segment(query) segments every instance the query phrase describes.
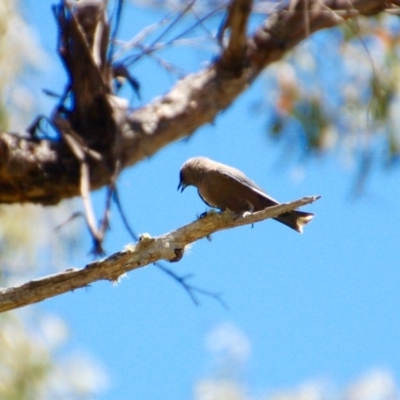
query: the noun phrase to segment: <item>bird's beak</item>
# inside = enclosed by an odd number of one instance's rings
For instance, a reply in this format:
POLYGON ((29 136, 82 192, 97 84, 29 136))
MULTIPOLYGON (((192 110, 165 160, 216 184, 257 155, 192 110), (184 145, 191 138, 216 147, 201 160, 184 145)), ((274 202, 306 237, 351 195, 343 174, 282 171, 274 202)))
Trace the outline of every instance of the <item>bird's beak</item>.
POLYGON ((184 191, 187 185, 182 181, 180 181, 178 186, 177 189, 178 191, 179 189, 181 193, 184 191))

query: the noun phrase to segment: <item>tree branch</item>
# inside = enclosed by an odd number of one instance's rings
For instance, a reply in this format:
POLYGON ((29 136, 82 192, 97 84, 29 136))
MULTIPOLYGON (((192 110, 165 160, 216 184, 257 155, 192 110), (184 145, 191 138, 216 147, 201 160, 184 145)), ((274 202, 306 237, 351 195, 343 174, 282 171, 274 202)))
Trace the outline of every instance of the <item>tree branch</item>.
POLYGON ((255 213, 244 216, 239 216, 230 212, 219 213, 210 211, 206 216, 167 234, 154 238, 144 234, 136 245, 129 245, 126 249, 114 254, 103 260, 93 262, 81 269, 69 269, 63 272, 28 282, 19 286, 0 290, 0 313, 31 304, 80 288, 85 287, 98 280, 107 280, 116 283, 122 275, 132 270, 140 268, 160 260, 166 260, 172 262, 178 261, 182 258, 187 245, 203 238, 207 237, 216 232, 244 225, 252 224, 269 218, 273 218, 277 216, 316 201, 321 196, 312 196, 288 203, 277 205, 255 213))
POLYGON ((231 34, 230 35, 227 47, 223 52, 219 62, 222 65, 226 65, 229 69, 237 68, 239 72, 244 67, 243 63, 246 59, 245 56, 248 38, 247 37, 247 26, 249 17, 252 10, 252 0, 232 0, 228 8, 228 12, 226 18, 223 23, 218 34, 218 38, 223 46, 223 38, 225 31, 229 29, 231 34))
MULTIPOLYGON (((59 106, 63 118, 67 119, 74 132, 82 138, 85 146, 101 154, 102 160, 89 159, 90 175, 90 188, 94 190, 109 183, 112 178, 115 162, 120 160, 121 170, 153 154, 172 142, 191 135, 197 128, 214 120, 221 111, 226 109, 254 80, 266 66, 282 58, 284 54, 313 32, 340 24, 345 20, 364 15, 376 15, 391 3, 383 0, 302 0, 286 2, 248 39, 243 41, 250 0, 232 0, 229 25, 231 39, 227 49, 223 49, 220 57, 207 68, 182 79, 164 96, 133 112, 128 112, 126 101, 111 94, 111 67, 107 65, 106 34, 110 30, 98 8, 95 21, 101 27, 83 35, 76 25, 80 21, 79 17, 70 17, 71 10, 58 10, 57 16, 61 31, 61 39, 60 55, 69 69, 70 83, 69 87, 76 101, 76 107, 67 112, 59 106), (92 40, 100 29, 100 40, 92 40), (81 62, 71 56, 79 57, 82 53, 81 62), (238 60, 238 54, 243 54, 243 60, 238 60), (100 49, 95 48, 94 43, 99 43, 100 49)), ((0 203, 30 202, 45 204, 56 204, 62 199, 79 195, 80 177, 80 163, 65 142, 61 133, 61 141, 21 137, 8 133, 0 133, 0 203)), ((85 2, 81 0, 79 12, 86 16, 85 2)))

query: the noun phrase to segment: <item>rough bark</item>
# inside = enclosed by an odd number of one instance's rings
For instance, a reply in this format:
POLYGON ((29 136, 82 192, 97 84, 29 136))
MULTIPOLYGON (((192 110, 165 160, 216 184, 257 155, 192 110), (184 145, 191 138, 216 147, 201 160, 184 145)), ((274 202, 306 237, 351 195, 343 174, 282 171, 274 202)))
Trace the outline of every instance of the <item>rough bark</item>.
POLYGON ((129 246, 124 250, 116 253, 105 259, 94 262, 81 269, 70 269, 60 273, 28 282, 19 286, 0 290, 0 312, 3 312, 38 302, 88 285, 99 280, 118 281, 123 274, 132 270, 163 260, 174 262, 178 261, 183 257, 186 245, 207 237, 215 232, 258 222, 268 218, 272 218, 318 200, 318 196, 305 198, 285 204, 277 205, 256 213, 244 216, 240 216, 227 212, 221 213, 211 212, 204 217, 174 231, 152 239, 149 235, 143 235, 137 244, 129 246))
POLYGON ((286 6, 279 9, 250 37, 245 37, 247 20, 251 9, 251 1, 233 0, 228 8, 228 15, 221 34, 229 30, 230 38, 226 47, 222 49, 219 58, 204 70, 187 76, 177 83, 170 92, 139 109, 129 112, 124 100, 112 95, 112 67, 107 60, 107 47, 109 28, 102 7, 81 0, 72 10, 62 2, 54 9, 60 33, 59 53, 66 67, 70 79, 65 95, 72 99, 72 106, 67 107, 63 98, 49 119, 59 134, 59 141, 37 138, 33 128, 31 137, 22 137, 12 133, 0 132, 0 203, 30 202, 45 204, 57 204, 60 200, 81 194, 81 167, 84 162, 90 169, 90 188, 95 189, 110 183, 118 166, 118 170, 134 164, 158 151, 172 142, 190 135, 199 127, 213 121, 221 111, 225 109, 249 86, 265 67, 282 58, 285 53, 315 31, 334 26, 361 15, 376 15, 392 3, 381 0, 301 0, 288 2, 286 6))

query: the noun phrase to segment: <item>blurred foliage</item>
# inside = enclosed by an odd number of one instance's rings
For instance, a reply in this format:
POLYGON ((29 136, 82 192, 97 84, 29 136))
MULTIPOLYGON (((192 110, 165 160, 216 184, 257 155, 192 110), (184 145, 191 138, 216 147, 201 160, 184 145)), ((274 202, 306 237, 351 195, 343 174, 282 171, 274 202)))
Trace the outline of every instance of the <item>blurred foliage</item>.
MULTIPOLYGON (((258 115, 266 120, 266 131, 267 137, 282 144, 285 163, 290 159, 295 162, 339 153, 349 166, 358 168, 360 180, 371 168, 390 167, 397 165, 400 153, 400 106, 399 95, 400 85, 399 48, 400 20, 398 16, 383 13, 376 17, 367 18, 363 17, 345 22, 339 27, 318 32, 289 52, 284 59, 268 67, 264 73, 265 91, 264 99, 257 104, 258 115)), ((171 18, 160 25, 155 24, 153 32, 168 32, 165 37, 162 33, 158 42, 147 41, 148 33, 136 36, 141 38, 136 49, 144 54, 152 54, 180 44, 185 38, 208 47, 211 59, 219 50, 215 39, 225 11, 226 3, 218 0, 199 0, 189 3, 182 0, 157 0, 142 2, 134 1, 144 6, 162 8, 171 18), (185 31, 191 20, 195 28, 185 31), (186 17, 176 18, 182 12, 186 17), (179 27, 184 34, 178 32, 173 35, 179 27)), ((256 29, 282 1, 255 1, 249 31, 256 29)), ((169 55, 163 52, 165 66, 169 55)), ((184 67, 179 64, 176 69, 184 67)))
POLYGON ((294 49, 285 59, 275 64, 266 71, 267 91, 266 106, 263 111, 267 114, 267 135, 282 142, 286 150, 291 149, 293 154, 300 154, 300 158, 326 155, 330 152, 339 150, 344 152, 348 161, 366 173, 371 166, 395 166, 400 157, 400 87, 399 83, 400 73, 400 18, 383 14, 376 18, 363 18, 344 24, 340 27, 320 32, 294 49))
POLYGON ((54 230, 64 223, 71 216, 72 202, 65 202, 56 207, 44 207, 32 205, 0 205, 0 253, 1 257, 0 274, 0 286, 7 286, 19 284, 35 276, 56 272, 67 268, 72 260, 71 255, 81 251, 81 235, 78 229, 80 225, 76 221, 69 223, 65 228, 54 230))
MULTIPOLYGON (((85 355, 63 351, 68 338, 68 330, 62 320, 39 311, 36 307, 28 307, 21 311, 0 313, 0 400, 73 399, 91 399, 106 386, 107 380, 100 368, 85 355)), ((71 203, 66 202, 56 207, 46 207, 27 205, 0 206, 0 287, 6 287, 25 282, 34 277, 67 268, 72 260, 71 256, 81 249, 81 236, 75 221, 56 231, 56 227, 66 221, 71 215, 71 203)), ((17 130, 23 130, 32 116, 34 105, 34 97, 23 81, 46 62, 46 55, 36 42, 34 33, 19 14, 19 2, 15 0, 1 0, 0 5, 0 129, 7 130, 9 126, 17 130)))
POLYGON ((46 65, 47 56, 37 43, 35 33, 26 23, 21 16, 19 12, 19 1, 15 0, 2 0, 0 3, 0 129, 5 131, 10 127, 17 130, 21 130, 25 128, 35 103, 34 97, 29 89, 20 80, 22 77, 22 71, 26 76, 29 71, 33 71, 46 65))
POLYGON ((71 352, 66 354, 61 351, 68 338, 68 331, 62 320, 57 317, 35 312, 30 312, 22 316, 12 311, 11 313, 0 314, 0 346, 1 350, 0 371, 0 399, 5 400, 15 400, 90 399, 107 385, 107 380, 102 371, 85 355, 71 352))
MULTIPOLYGON (((107 378, 101 369, 95 362, 85 355, 65 350, 68 338, 68 329, 59 317, 42 312, 36 307, 31 306, 20 310, 0 314, 0 400, 73 399, 92 399, 107 386, 107 378)), ((71 204, 66 202, 56 207, 45 207, 30 205, 0 206, 0 287, 8 287, 26 282, 35 277, 65 269, 71 265, 72 257, 82 250, 82 238, 77 221, 73 221, 57 230, 54 229, 62 224, 71 216, 71 204)))

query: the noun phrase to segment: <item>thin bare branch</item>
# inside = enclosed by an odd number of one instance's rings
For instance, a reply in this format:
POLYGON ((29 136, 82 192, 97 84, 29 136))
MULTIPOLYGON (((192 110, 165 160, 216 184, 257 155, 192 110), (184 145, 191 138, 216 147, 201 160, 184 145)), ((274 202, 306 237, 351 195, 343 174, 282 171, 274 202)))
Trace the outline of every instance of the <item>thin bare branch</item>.
POLYGON ((226 304, 223 302, 221 294, 212 292, 201 288, 188 282, 193 276, 191 274, 183 276, 178 275, 171 270, 160 263, 157 262, 153 264, 173 279, 180 285, 181 285, 196 306, 200 305, 200 302, 196 294, 200 294, 206 296, 218 301, 226 310, 227 308, 226 304))
POLYGON ((138 241, 139 239, 138 235, 137 235, 131 227, 129 222, 123 209, 122 206, 117 188, 115 186, 113 193, 113 198, 121 217, 123 224, 133 240, 138 241))
POLYGON ((268 218, 273 218, 284 213, 314 202, 320 198, 318 196, 304 198, 296 201, 271 207, 259 212, 243 216, 239 216, 229 212, 220 213, 210 212, 206 216, 167 234, 154 238, 147 235, 142 236, 137 244, 129 246, 125 249, 106 258, 89 264, 81 269, 70 269, 60 273, 28 282, 19 286, 0 290, 0 312, 22 307, 31 304, 80 288, 85 287, 99 280, 118 281, 122 275, 132 270, 163 260, 172 262, 181 260, 187 245, 203 238, 207 238, 215 232, 262 221, 268 218))
POLYGON ((172 17, 171 13, 159 21, 142 29, 135 37, 131 38, 128 42, 116 41, 120 48, 120 50, 113 55, 113 60, 119 59, 123 54, 139 45, 143 47, 142 42, 150 35, 155 31, 160 28, 160 26, 164 25, 168 23, 172 17))
MULTIPOLYGON (((145 56, 149 56, 160 50, 164 50, 168 47, 179 44, 179 40, 187 35, 192 31, 199 26, 202 26, 205 30, 204 23, 205 21, 222 10, 225 6, 223 4, 217 7, 209 12, 205 15, 200 18, 190 9, 190 4, 183 10, 184 14, 191 10, 196 18, 196 22, 172 38, 168 40, 164 43, 160 41, 165 34, 167 30, 169 31, 173 23, 174 25, 177 21, 176 20, 172 21, 171 25, 156 39, 151 44, 147 45, 141 43, 137 41, 134 46, 136 49, 141 50, 139 54, 131 55, 122 60, 122 63, 127 66, 131 66, 137 62, 145 56)), ((183 14, 179 14, 178 18, 180 19, 183 14)), ((134 47, 131 43, 129 47, 134 47)))
POLYGON ((113 57, 114 53, 114 48, 118 32, 120 25, 124 0, 118 0, 116 6, 115 14, 114 19, 114 24, 111 35, 110 40, 110 46, 108 56, 109 61, 111 61, 113 57))
MULTIPOLYGON (((194 0, 190 0, 183 8, 173 20, 161 34, 155 39, 152 42, 148 47, 149 51, 153 51, 161 46, 161 48, 165 47, 160 45, 161 40, 165 37, 193 6, 195 2, 194 0)), ((137 56, 133 57, 128 57, 124 60, 124 64, 129 66, 136 62, 145 55, 147 54, 147 50, 137 56)))

